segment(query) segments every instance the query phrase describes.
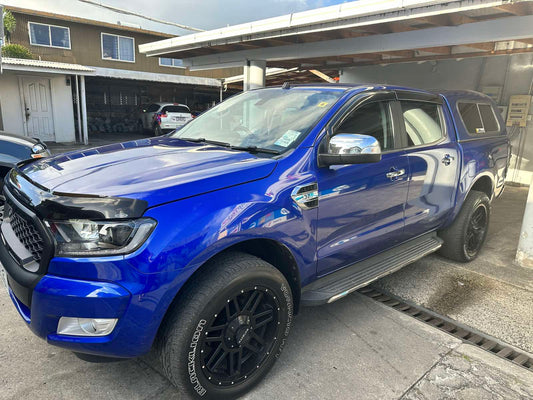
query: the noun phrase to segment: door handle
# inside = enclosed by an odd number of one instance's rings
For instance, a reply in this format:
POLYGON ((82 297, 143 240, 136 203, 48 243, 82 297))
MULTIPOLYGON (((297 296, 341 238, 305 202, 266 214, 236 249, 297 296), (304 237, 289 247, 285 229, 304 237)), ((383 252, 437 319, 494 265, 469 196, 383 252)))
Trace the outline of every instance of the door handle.
POLYGON ((400 169, 392 168, 391 171, 386 174, 387 175, 385 176, 391 180, 395 180, 405 174, 405 169, 400 169))
POLYGON ((454 157, 449 154, 447 154, 443 157, 442 162, 443 164, 447 166, 451 164, 451 163, 454 159, 454 157))

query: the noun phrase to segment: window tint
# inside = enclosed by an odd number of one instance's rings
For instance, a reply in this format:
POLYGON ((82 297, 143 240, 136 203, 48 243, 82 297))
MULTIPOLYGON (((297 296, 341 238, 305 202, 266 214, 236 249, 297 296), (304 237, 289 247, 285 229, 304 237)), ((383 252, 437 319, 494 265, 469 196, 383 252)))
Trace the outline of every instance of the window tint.
POLYGON ((460 115, 467 130, 470 134, 484 133, 484 130, 480 115, 476 103, 459 103, 458 107, 460 115))
POLYGON ((441 125, 440 110, 440 106, 432 103, 411 101, 401 101, 401 105, 407 137, 408 146, 414 146, 432 143, 441 139, 443 135, 443 130, 441 125))
POLYGON ((494 132, 499 130, 499 126, 495 115, 492 107, 488 104, 479 104, 479 109, 481 116, 485 132, 494 132))
POLYGON ((341 124, 336 130, 336 134, 341 133, 362 134, 375 137, 380 143, 382 150, 394 149, 393 133, 388 103, 382 102, 374 102, 358 108, 351 113, 341 124))
POLYGON ((68 28, 64 27, 41 24, 31 22, 29 23, 30 37, 30 44, 44 46, 65 48, 70 49, 70 33, 68 28))
POLYGON ((116 35, 106 34, 102 34, 102 58, 105 59, 134 62, 135 58, 134 49, 134 42, 133 38, 120 36, 116 35))
POLYGON ((157 104, 151 104, 147 109, 146 111, 149 112, 155 112, 159 110, 160 106, 157 104))
POLYGON ((180 106, 175 105, 171 106, 167 106, 163 107, 162 112, 164 113, 168 112, 173 113, 190 113, 190 111, 187 107, 183 106, 180 106))

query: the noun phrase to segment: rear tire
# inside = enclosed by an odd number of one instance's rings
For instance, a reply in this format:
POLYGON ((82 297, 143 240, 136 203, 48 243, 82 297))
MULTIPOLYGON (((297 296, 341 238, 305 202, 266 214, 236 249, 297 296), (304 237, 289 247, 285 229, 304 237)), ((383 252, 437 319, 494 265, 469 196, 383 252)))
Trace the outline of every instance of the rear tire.
POLYGON ((245 253, 227 253, 216 258, 203 268, 204 272, 189 282, 165 319, 155 344, 165 376, 181 391, 189 393, 192 398, 215 399, 233 399, 247 392, 263 378, 276 361, 284 347, 290 330, 293 314, 293 305, 290 287, 283 275, 273 266, 261 259, 245 253))
POLYGON ((452 260, 462 262, 467 262, 471 261, 477 257, 482 247, 487 235, 490 217, 490 201, 488 197, 485 193, 477 191, 471 191, 464 202, 460 211, 453 223, 447 228, 439 232, 439 236, 445 241, 439 252, 443 256, 452 260))

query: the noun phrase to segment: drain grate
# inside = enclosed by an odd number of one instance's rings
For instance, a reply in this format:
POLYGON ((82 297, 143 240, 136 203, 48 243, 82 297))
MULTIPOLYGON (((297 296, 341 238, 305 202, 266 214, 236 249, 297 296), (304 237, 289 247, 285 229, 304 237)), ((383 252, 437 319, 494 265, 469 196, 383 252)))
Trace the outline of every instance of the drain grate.
POLYGON ((508 360, 533 372, 533 359, 530 355, 501 341, 486 334, 464 325, 419 306, 400 299, 388 293, 385 293, 372 287, 366 287, 358 290, 359 293, 364 295, 426 323, 442 330, 462 340, 467 343, 475 345, 500 357, 508 360))

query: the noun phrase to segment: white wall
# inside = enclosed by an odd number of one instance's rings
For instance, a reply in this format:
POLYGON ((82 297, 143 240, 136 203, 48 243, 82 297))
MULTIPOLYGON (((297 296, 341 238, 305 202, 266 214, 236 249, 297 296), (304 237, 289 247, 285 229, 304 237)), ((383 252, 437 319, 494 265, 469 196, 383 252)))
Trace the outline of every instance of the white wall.
MULTIPOLYGON (((521 94, 531 94, 531 86, 533 78, 533 54, 518 54, 510 56, 498 56, 482 58, 469 58, 461 60, 443 60, 434 62, 391 64, 384 66, 369 66, 349 68, 341 71, 340 83, 381 83, 394 84, 427 89, 467 89, 480 91, 483 86, 503 86, 500 105, 508 105, 510 95, 521 94)), ((518 171, 511 170, 507 179, 529 185, 533 176, 533 120, 526 128, 519 131, 513 128, 513 147, 516 153, 521 141, 523 149, 522 161, 518 171)), ((517 158, 512 159, 511 167, 515 165, 517 158)))
POLYGON ((19 87, 19 76, 33 76, 46 77, 50 79, 53 116, 55 135, 56 142, 71 142, 75 141, 75 135, 74 114, 71 90, 71 87, 66 85, 66 75, 27 74, 11 71, 5 71, 0 77, 0 101, 2 112, 2 118, 5 131, 17 134, 24 135, 23 116, 23 109, 19 87))

